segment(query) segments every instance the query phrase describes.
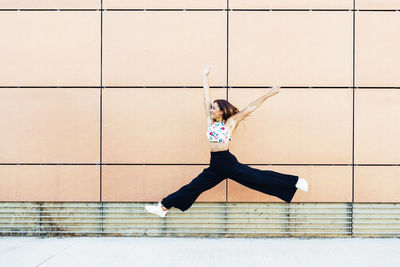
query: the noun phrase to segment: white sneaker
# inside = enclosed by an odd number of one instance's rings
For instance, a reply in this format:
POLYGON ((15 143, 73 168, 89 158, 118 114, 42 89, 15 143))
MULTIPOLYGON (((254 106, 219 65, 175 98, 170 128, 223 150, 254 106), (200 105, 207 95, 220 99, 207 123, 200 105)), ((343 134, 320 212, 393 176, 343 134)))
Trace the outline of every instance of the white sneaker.
POLYGON ((146 205, 145 208, 148 212, 153 213, 161 217, 165 217, 165 216, 168 211, 169 210, 165 210, 165 212, 161 207, 161 202, 159 201, 157 205, 146 205))
POLYGON ((302 178, 299 178, 298 181, 295 186, 300 189, 306 192, 308 192, 308 184, 306 180, 302 178))

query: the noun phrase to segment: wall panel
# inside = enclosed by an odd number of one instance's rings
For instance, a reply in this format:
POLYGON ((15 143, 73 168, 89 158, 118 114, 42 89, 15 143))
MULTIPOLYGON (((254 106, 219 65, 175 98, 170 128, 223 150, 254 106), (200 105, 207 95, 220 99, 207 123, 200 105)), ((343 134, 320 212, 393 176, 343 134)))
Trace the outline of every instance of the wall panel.
POLYGON ((400 9, 400 1, 398 0, 383 0, 385 1, 379 0, 357 0, 355 1, 356 9, 366 9, 381 10, 386 9, 384 10, 391 9, 400 9))
POLYGON ((400 164, 400 144, 399 140, 400 134, 400 90, 376 88, 377 89, 357 89, 355 93, 355 123, 354 127, 355 137, 355 164, 400 164))
POLYGON ((400 202, 400 166, 355 166, 354 181, 355 181, 354 188, 354 198, 355 202, 400 202))
MULTIPOLYGON (((259 166, 257 165, 249 167, 265 170, 270 170, 286 174, 295 175, 307 180, 309 185, 307 193, 298 189, 293 197, 292 202, 352 202, 352 174, 350 166, 259 166)), ((277 197, 268 195, 263 193, 246 187, 230 179, 228 181, 228 201, 233 202, 285 202, 277 197)))
POLYGON ((144 12, 140 11, 122 12, 114 11, 112 12, 104 12, 103 61, 103 85, 108 86, 117 86, 121 85, 140 86, 146 85, 159 86, 201 86, 203 82, 202 78, 203 70, 208 63, 212 63, 212 71, 209 76, 213 86, 226 86, 226 12, 174 12, 170 11, 144 12))
MULTIPOLYGON (((152 201, 156 202, 160 201, 165 197, 181 188, 183 186, 189 183, 201 173, 207 166, 176 166, 164 165, 154 166, 142 165, 132 166, 120 165, 122 166, 103 165, 103 201, 152 201)), ((226 198, 226 179, 211 189, 203 193, 197 198, 196 202, 211 201, 225 202, 226 198)))
POLYGON ((55 1, 49 0, 34 0, 36 1, 28 0, 17 0, 19 1, 11 0, 2 0, 0 3, 0 9, 59 9, 82 9, 97 8, 101 8, 101 0, 59 0, 55 1))
MULTIPOLYGON (((308 89, 281 89, 279 93, 269 98, 255 111, 241 121, 232 138, 232 148, 238 155, 242 155, 242 160, 247 163, 266 163, 279 164, 283 163, 304 164, 326 163, 331 164, 350 164, 352 151, 352 89, 308 89)), ((236 88, 229 91, 229 101, 237 106, 242 110, 250 103, 272 89, 242 89, 236 88)))
MULTIPOLYGON (((103 92, 103 163, 197 163, 208 164, 210 159, 209 144, 207 137, 207 120, 205 114, 202 88, 106 88, 103 92)), ((226 89, 218 88, 210 88, 211 99, 226 99, 226 89)))
POLYGON ((2 114, 2 125, 0 132, 0 163, 98 163, 100 154, 100 89, 92 88, 0 88, 0 114, 2 114))
POLYGON ((99 193, 100 188, 99 183, 99 174, 100 176, 99 166, 69 165, 4 165, 0 167, 0 201, 99 201, 99 193))
POLYGON ((234 86, 262 86, 274 84, 284 86, 351 86, 352 82, 352 12, 346 12, 249 12, 230 12, 229 33, 229 85, 234 86))
POLYGON ((398 64, 400 60, 400 12, 359 12, 356 14, 355 35, 355 47, 356 51, 355 56, 355 85, 372 87, 383 86, 400 86, 400 78, 398 64))
POLYGON ((0 27, 0 34, 2 38, 0 45, 0 86, 100 86, 100 48, 101 44, 100 35, 100 12, 71 11, 67 12, 47 11, 27 11, 23 12, 13 11, 1 11, 0 25, 12 25, 12 27, 0 27))

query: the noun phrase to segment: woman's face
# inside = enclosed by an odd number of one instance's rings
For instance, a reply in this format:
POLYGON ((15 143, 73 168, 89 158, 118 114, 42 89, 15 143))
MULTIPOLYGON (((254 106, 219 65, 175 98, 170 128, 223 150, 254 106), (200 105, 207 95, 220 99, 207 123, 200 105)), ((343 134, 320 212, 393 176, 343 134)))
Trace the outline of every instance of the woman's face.
POLYGON ((214 102, 212 105, 210 112, 210 116, 212 119, 216 119, 222 116, 223 112, 220 110, 218 105, 217 102, 214 102))

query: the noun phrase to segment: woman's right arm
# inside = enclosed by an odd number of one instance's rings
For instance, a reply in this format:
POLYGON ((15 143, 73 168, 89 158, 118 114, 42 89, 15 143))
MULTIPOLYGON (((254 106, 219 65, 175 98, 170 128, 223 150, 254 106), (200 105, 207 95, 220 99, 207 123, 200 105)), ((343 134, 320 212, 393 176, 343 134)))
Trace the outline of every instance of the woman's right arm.
POLYGON ((210 64, 205 67, 203 74, 203 79, 204 97, 204 102, 205 112, 207 120, 207 124, 209 122, 210 118, 211 103, 210 96, 210 91, 208 77, 210 66, 210 64))

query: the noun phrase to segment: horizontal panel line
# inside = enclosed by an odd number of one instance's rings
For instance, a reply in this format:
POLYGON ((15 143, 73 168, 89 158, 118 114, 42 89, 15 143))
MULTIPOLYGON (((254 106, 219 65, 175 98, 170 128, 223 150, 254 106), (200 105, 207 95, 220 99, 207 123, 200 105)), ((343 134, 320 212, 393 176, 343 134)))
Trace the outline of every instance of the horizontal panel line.
POLYGON ((371 12, 369 11, 374 12, 399 12, 400 10, 398 9, 355 9, 355 11, 359 11, 363 12, 367 11, 365 12, 371 12))
POLYGON ((271 8, 267 9, 257 8, 243 8, 235 9, 237 8, 230 9, 222 8, 212 8, 208 9, 204 8, 171 8, 167 9, 157 8, 147 8, 149 9, 141 8, 132 8, 118 9, 114 8, 104 9, 100 8, 100 9, 91 8, 87 9, 78 8, 74 9, 60 8, 18 8, 6 9, 2 8, 0 11, 15 11, 19 12, 24 11, 96 11, 100 12, 119 11, 165 11, 173 12, 178 11, 200 12, 205 11, 217 11, 224 12, 228 11, 233 12, 249 11, 254 12, 268 12, 272 11, 279 12, 308 12, 312 11, 319 12, 354 12, 398 12, 400 9, 329 9, 307 8, 301 8, 297 9, 291 8, 271 8))
POLYGON ((103 87, 99 86, 0 86, 0 88, 92 88, 99 89, 103 87))
POLYGON ((296 12, 300 11, 301 12, 320 11, 340 11, 351 12, 354 10, 350 9, 323 9, 305 8, 294 9, 292 8, 273 8, 267 9, 257 8, 251 9, 242 8, 238 9, 234 8, 235 9, 228 9, 228 11, 256 11, 260 12, 278 11, 276 12, 285 11, 292 11, 296 12))
POLYGON ((0 8, 0 11, 14 11, 18 12, 27 11, 62 11, 101 11, 101 9, 78 9, 80 8, 74 9, 59 9, 55 8, 43 9, 33 8, 29 9, 23 8, 17 9, 19 8, 9 9, 4 9, 0 8))
MULTIPOLYGON (((203 88, 203 86, 183 86, 179 85, 173 86, 154 86, 151 85, 147 86, 0 86, 0 88, 92 88, 96 89, 105 88, 103 89, 110 88, 191 88, 196 89, 203 88)), ((355 87, 351 86, 280 86, 281 89, 314 89, 312 88, 319 89, 332 89, 336 88, 341 89, 395 89, 400 89, 400 86, 372 86, 368 87, 356 86, 355 87)), ((272 86, 208 86, 211 88, 217 88, 242 89, 246 88, 253 89, 251 88, 257 89, 261 89, 272 88, 272 86)))
POLYGON ((118 9, 114 8, 106 9, 67 9, 63 8, 57 9, 58 8, 41 9, 35 8, 27 9, 21 8, 19 9, 0 9, 0 11, 15 11, 19 12, 24 11, 101 11, 105 12, 114 11, 139 11, 143 12, 148 11, 166 11, 171 12, 182 11, 186 12, 187 11, 192 11, 196 12, 200 11, 218 11, 222 12, 231 11, 254 11, 258 12, 281 11, 295 11, 293 12, 301 11, 305 12, 314 11, 341 11, 352 12, 352 9, 294 9, 223 9, 213 8, 209 9, 199 8, 198 9, 194 8, 175 8, 177 9, 171 8, 167 9, 157 8, 141 8, 137 9, 133 8, 118 9))
MULTIPOLYGON (((208 166, 210 163, 0 163, 0 165, 8 166, 13 165, 33 165, 37 166, 44 165, 77 165, 88 166, 86 165, 93 166, 140 166, 138 165, 149 166, 208 166)), ((342 164, 338 163, 338 164, 332 163, 334 164, 323 163, 319 164, 307 163, 301 164, 303 163, 275 163, 271 164, 267 163, 249 163, 241 162, 246 165, 261 166, 396 166, 394 167, 400 166, 400 163, 386 164, 342 164)))

